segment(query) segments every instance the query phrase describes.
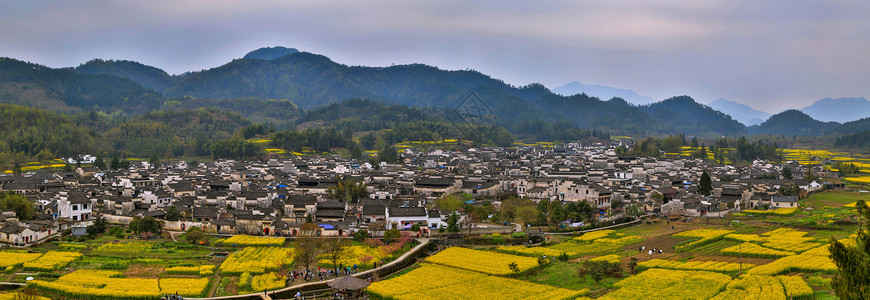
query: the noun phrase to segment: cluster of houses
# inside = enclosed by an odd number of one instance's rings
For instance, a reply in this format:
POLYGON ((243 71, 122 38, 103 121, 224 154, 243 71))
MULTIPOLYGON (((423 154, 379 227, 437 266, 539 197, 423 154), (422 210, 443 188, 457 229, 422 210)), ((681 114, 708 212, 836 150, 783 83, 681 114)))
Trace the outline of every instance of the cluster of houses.
MULTIPOLYGON (((20 245, 36 242, 64 230, 85 226, 99 216, 113 223, 125 224, 137 217, 152 217, 163 220, 166 230, 184 230, 197 225, 208 232, 228 234, 295 235, 303 222, 315 222, 325 235, 349 235, 360 229, 407 229, 416 224, 424 230, 441 229, 452 212, 433 208, 432 201, 446 195, 462 192, 483 200, 507 193, 536 200, 572 202, 586 201, 602 215, 617 213, 628 203, 663 215, 720 217, 744 209, 763 207, 793 207, 799 195, 826 188, 825 184, 799 179, 784 179, 780 175, 783 166, 791 168, 795 178, 799 178, 808 167, 793 163, 779 164, 757 161, 750 167, 738 168, 727 165, 709 165, 702 161, 688 158, 617 157, 612 146, 568 144, 558 147, 486 148, 453 151, 405 149, 400 162, 375 165, 336 157, 310 157, 276 158, 265 161, 242 161, 222 160, 207 164, 188 165, 185 161, 175 161, 153 166, 146 162, 135 162, 125 170, 102 170, 92 167, 77 168, 74 172, 36 172, 0 175, 0 190, 22 194, 34 204, 34 219, 22 223, 12 210, 0 213, 0 242, 20 245), (365 183, 369 195, 351 203, 329 197, 329 190, 337 185, 339 177, 365 183), (698 180, 705 170, 713 177, 713 194, 705 196, 698 193, 698 180), (793 190, 796 185, 801 191, 798 195, 784 196, 782 190, 793 190)), ((820 167, 813 172, 825 175, 820 167)))

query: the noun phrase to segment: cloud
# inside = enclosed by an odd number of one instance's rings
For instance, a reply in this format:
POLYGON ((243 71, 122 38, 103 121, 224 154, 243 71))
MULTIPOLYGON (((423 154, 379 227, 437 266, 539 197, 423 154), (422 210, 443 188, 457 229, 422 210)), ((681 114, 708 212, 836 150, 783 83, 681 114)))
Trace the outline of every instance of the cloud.
POLYGON ((339 63, 375 66, 419 62, 450 69, 473 68, 518 86, 537 81, 553 87, 574 80, 633 89, 657 99, 686 93, 703 102, 723 97, 772 111, 803 106, 819 98, 845 96, 868 96, 870 89, 862 80, 869 77, 870 49, 870 22, 866 17, 870 3, 831 1, 684 1, 670 0, 648 1, 606 0, 578 1, 341 1, 168 1, 160 0, 131 2, 17 2, 0 4, 0 54, 55 66, 73 66, 95 57, 136 60, 174 73, 215 67, 258 47, 282 45, 329 56, 339 63))

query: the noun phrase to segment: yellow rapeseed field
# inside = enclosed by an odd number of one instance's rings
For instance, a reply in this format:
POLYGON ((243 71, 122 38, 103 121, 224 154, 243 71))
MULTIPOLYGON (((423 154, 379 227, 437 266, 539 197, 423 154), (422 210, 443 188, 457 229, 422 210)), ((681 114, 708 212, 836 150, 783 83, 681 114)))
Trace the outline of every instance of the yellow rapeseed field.
POLYGON ((247 247, 239 251, 233 253, 222 263, 220 267, 222 274, 231 275, 236 275, 245 272, 260 274, 277 269, 284 265, 290 264, 293 260, 292 253, 292 249, 288 248, 274 247, 247 247))
POLYGON ((424 263, 421 267, 414 269, 403 275, 388 280, 375 282, 368 287, 368 292, 384 298, 400 300, 437 299, 489 300, 506 298, 535 300, 540 299, 574 299, 589 292, 586 290, 572 290, 490 275, 482 273, 433 264, 424 263))
POLYGON ((486 273, 496 275, 504 275, 513 273, 509 267, 509 264, 516 263, 521 272, 539 265, 537 259, 532 257, 520 256, 479 250, 475 250, 459 247, 450 247, 426 259, 427 262, 486 273))
POLYGON ((731 280, 731 276, 715 272, 657 269, 653 268, 613 284, 616 290, 597 299, 604 300, 643 299, 709 299, 717 295, 731 280))
POLYGON ((35 260, 43 255, 40 253, 28 253, 8 251, 0 251, 0 268, 5 268, 11 266, 15 266, 23 264, 23 263, 35 260))

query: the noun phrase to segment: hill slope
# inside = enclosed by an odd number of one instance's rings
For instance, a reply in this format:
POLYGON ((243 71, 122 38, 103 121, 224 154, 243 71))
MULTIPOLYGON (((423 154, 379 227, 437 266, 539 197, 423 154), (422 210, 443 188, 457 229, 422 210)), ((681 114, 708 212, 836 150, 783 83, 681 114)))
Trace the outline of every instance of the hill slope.
POLYGON ((82 64, 74 69, 83 74, 95 75, 96 74, 105 74, 128 79, 139 83, 145 87, 158 91, 163 91, 176 84, 179 80, 178 78, 171 76, 161 69, 136 62, 123 60, 107 60, 95 59, 82 64))
POLYGON ((110 111, 124 111, 130 113, 140 113, 158 108, 162 102, 162 96, 156 92, 128 79, 103 74, 95 75, 82 74, 72 69, 54 69, 39 65, 8 58, 0 58, 0 93, 3 97, 0 101, 11 103, 25 104, 57 111, 68 111, 72 109, 90 109, 97 108, 110 111))
POLYGON ((759 125, 750 127, 750 134, 757 134, 786 135, 811 136, 817 136, 828 133, 841 124, 834 122, 822 122, 814 119, 804 113, 797 110, 788 110, 770 117, 768 120, 759 125))
POLYGON ((679 96, 670 98, 660 102, 639 107, 640 109, 659 122, 662 130, 669 134, 674 134, 684 133, 688 135, 703 136, 713 136, 717 135, 734 136, 742 135, 746 134, 746 127, 729 116, 713 109, 708 106, 695 102, 691 97, 685 96, 679 96))
POLYGON ((264 47, 250 52, 245 55, 242 59, 251 59, 272 60, 287 55, 299 52, 297 49, 292 48, 288 48, 280 46, 274 47, 264 47))
MULTIPOLYGON (((26 157, 33 156, 44 150, 50 151, 53 155, 65 156, 101 151, 108 149, 101 139, 87 129, 77 125, 70 121, 66 116, 45 110, 10 104, 0 104, 0 116, 3 116, 3 120, 0 124, 0 153, 9 154, 19 154, 26 157)), ((2 158, 10 158, 10 155, 3 155, 2 158)), ((0 165, 5 165, 5 161, 0 161, 0 165)), ((50 154, 49 158, 56 158, 50 154)))

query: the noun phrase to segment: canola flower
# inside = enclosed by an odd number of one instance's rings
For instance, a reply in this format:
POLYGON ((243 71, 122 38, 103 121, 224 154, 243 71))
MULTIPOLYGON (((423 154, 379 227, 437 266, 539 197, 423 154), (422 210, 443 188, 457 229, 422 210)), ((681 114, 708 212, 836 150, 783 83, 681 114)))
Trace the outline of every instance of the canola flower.
POLYGON ((82 253, 72 252, 67 252, 51 251, 33 261, 25 262, 23 266, 25 270, 48 271, 52 271, 60 269, 68 265, 68 264, 82 256, 82 253))
POLYGON ((752 214, 765 214, 786 215, 790 215, 795 213, 799 209, 796 207, 790 207, 786 208, 780 208, 773 210, 757 210, 751 209, 743 210, 743 213, 752 214))
POLYGON ((277 247, 246 247, 239 251, 233 253, 221 264, 220 268, 223 274, 230 275, 242 274, 244 272, 250 272, 256 274, 261 274, 272 270, 276 270, 280 267, 291 263, 293 259, 292 254, 292 249, 277 247))
POLYGON ((11 266, 15 266, 22 265, 23 263, 35 260, 44 254, 38 253, 28 253, 8 251, 0 251, 0 268, 6 268, 11 266))
POLYGON ((212 275, 215 267, 214 265, 203 265, 201 266, 180 266, 172 267, 164 269, 164 273, 168 274, 193 275, 208 276, 212 275))
POLYGON ((172 294, 177 293, 183 296, 197 296, 195 297, 205 296, 209 283, 209 278, 162 278, 158 281, 160 290, 160 294, 172 294))
POLYGON ((515 246, 500 246, 495 249, 501 252, 512 254, 527 255, 539 257, 545 255, 549 257, 556 257, 563 254, 563 253, 569 256, 577 255, 577 253, 564 251, 545 247, 537 247, 515 246))
POLYGON ((786 296, 790 299, 812 298, 814 292, 812 288, 808 285, 804 279, 799 276, 776 276, 776 278, 780 280, 786 292, 786 296))
POLYGON ((539 265, 537 259, 532 257, 521 256, 457 247, 450 247, 426 259, 427 262, 464 269, 495 275, 505 275, 514 273, 509 267, 509 264, 516 263, 521 272, 532 268, 539 265))
POLYGON ((284 245, 285 239, 278 237, 259 237, 247 235, 236 235, 229 238, 222 240, 220 243, 224 245, 249 246, 274 246, 279 247, 284 245))
POLYGON ((746 243, 725 248, 720 250, 720 254, 727 255, 737 256, 741 255, 747 257, 770 258, 776 258, 788 256, 797 254, 795 252, 783 251, 764 247, 754 243, 746 243))
POLYGON ((591 261, 605 261, 613 263, 617 263, 619 262, 621 258, 618 254, 612 254, 610 255, 601 256, 590 259, 588 260, 591 261))
MULTIPOLYGON (((659 259, 652 259, 650 260, 638 263, 638 268, 642 270, 645 269, 656 268, 678 270, 687 270, 708 271, 729 273, 738 272, 740 271, 740 265, 737 263, 733 263, 714 261, 701 261, 683 262, 659 259)), ((755 266, 754 264, 743 263, 742 267, 744 271, 755 266)))
POLYGON ((676 246, 675 248, 678 250, 691 248, 715 241, 722 239, 725 236, 733 232, 729 230, 715 229, 697 229, 695 230, 685 231, 677 233, 673 235, 674 237, 685 238, 697 238, 697 240, 682 244, 676 246))
POLYGON ((273 272, 259 275, 253 276, 250 284, 252 290, 257 292, 265 290, 274 290, 279 289, 285 287, 286 278, 279 275, 273 272))
POLYGON ((717 295, 731 280, 731 276, 715 272, 659 269, 655 268, 641 272, 637 275, 625 279, 614 284, 615 290, 597 299, 606 300, 637 299, 709 299, 717 295))
MULTIPOLYGON (((351 266, 356 265, 361 266, 367 263, 383 260, 389 256, 383 249, 373 248, 366 246, 349 246, 345 248, 345 253, 337 262, 337 264, 342 264, 346 266, 351 266), (370 257, 367 259, 364 257, 370 257)), ((332 261, 328 254, 324 254, 319 257, 318 263, 323 266, 332 266, 332 261)))
POLYGON ((778 279, 772 276, 758 275, 744 275, 739 279, 733 280, 727 285, 726 290, 712 299, 716 300, 759 299, 786 300, 786 294, 782 284, 778 279))
POLYGON ((209 279, 205 278, 164 278, 160 279, 140 278, 120 278, 122 272, 116 271, 93 270, 81 269, 63 276, 52 282, 39 280, 32 280, 28 285, 40 290, 51 291, 70 298, 99 299, 150 299, 159 298, 161 294, 177 293, 183 296, 203 296, 207 290, 209 279))
POLYGON ((435 299, 452 299, 481 300, 504 299, 507 294, 513 299, 526 299, 530 300, 543 299, 573 299, 588 293, 588 289, 580 290, 574 290, 533 283, 525 281, 489 275, 482 273, 427 263, 423 263, 420 267, 400 276, 386 280, 372 283, 368 288, 368 292, 383 298, 400 300, 435 299))
POLYGON ((143 253, 152 248, 151 244, 143 243, 130 242, 126 243, 111 244, 113 243, 100 245, 98 248, 94 249, 93 254, 106 255, 135 255, 143 253))

